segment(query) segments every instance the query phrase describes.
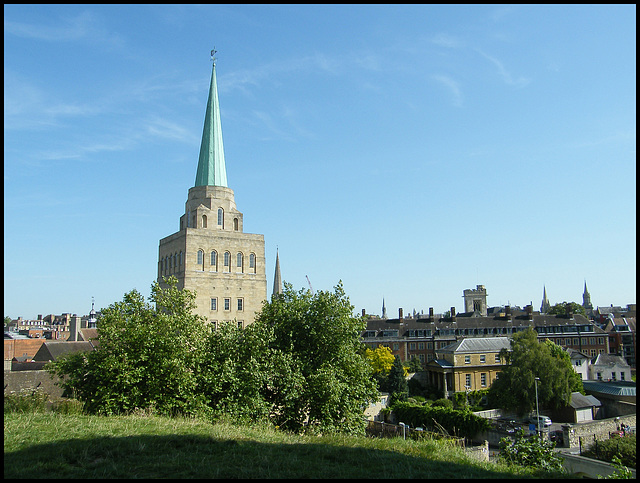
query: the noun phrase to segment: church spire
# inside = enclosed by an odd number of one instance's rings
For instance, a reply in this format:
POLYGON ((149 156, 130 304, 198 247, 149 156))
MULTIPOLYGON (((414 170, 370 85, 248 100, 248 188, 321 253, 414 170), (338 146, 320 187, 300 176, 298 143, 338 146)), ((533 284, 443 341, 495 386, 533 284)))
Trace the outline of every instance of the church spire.
POLYGON ((211 54, 213 64, 209 94, 208 98, 196 177, 195 186, 220 186, 227 187, 227 180, 223 146, 222 134, 215 68, 215 59, 214 55, 216 51, 212 49, 211 54))
POLYGON ((540 310, 541 313, 547 313, 547 312, 550 308, 550 304, 547 297, 546 290, 546 286, 543 286, 543 298, 540 310))
POLYGON ((272 295, 280 294, 283 292, 281 276, 280 271, 279 257, 278 250, 277 251, 275 269, 274 281, 273 286, 273 293, 272 295))

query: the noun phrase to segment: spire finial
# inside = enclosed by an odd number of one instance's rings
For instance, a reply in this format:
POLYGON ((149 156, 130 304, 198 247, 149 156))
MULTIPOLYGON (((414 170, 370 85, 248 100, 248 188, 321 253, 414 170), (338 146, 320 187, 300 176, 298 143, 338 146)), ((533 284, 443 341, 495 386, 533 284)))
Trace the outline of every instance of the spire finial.
POLYGON ((215 65, 216 58, 215 55, 217 52, 217 50, 215 50, 215 45, 213 50, 211 50, 210 57, 211 55, 211 60, 214 64, 215 65))

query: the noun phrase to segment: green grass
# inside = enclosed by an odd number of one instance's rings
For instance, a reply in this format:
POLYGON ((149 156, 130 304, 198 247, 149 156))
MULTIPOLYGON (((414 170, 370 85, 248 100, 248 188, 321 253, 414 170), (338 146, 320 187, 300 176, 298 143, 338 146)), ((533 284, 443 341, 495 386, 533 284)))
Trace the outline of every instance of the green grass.
POLYGON ((213 424, 203 420, 134 415, 105 417, 44 412, 10 412, 4 414, 4 478, 479 478, 560 477, 564 475, 539 473, 492 463, 478 463, 466 456, 461 449, 453 447, 445 442, 341 436, 303 436, 291 434, 268 427, 251 427, 220 423, 213 424))

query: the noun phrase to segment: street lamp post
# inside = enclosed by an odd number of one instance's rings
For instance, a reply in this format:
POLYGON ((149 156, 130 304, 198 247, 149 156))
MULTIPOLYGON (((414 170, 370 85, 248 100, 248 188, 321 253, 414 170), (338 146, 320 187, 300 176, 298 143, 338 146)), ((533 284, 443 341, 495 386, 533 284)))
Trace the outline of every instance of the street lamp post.
POLYGON ((536 377, 534 379, 535 390, 536 400, 536 414, 537 418, 538 436, 541 436, 540 423, 539 411, 538 400, 538 395, 537 384, 539 380, 540 382, 540 378, 536 377))

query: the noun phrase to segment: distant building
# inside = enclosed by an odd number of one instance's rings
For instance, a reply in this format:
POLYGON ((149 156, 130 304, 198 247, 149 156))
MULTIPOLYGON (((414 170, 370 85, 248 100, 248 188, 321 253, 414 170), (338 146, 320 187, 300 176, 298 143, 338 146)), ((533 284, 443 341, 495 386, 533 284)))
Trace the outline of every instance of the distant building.
POLYGON ((482 338, 466 338, 440 349, 435 352, 435 358, 426 365, 427 383, 443 391, 446 397, 450 397, 453 393, 467 390, 475 391, 489 388, 502 368, 505 361, 500 358, 500 350, 510 350, 509 337, 484 337, 482 338))
POLYGON ((621 356, 610 354, 600 354, 592 360, 589 369, 590 376, 589 379, 599 381, 616 381, 627 382, 631 381, 631 368, 621 356))

